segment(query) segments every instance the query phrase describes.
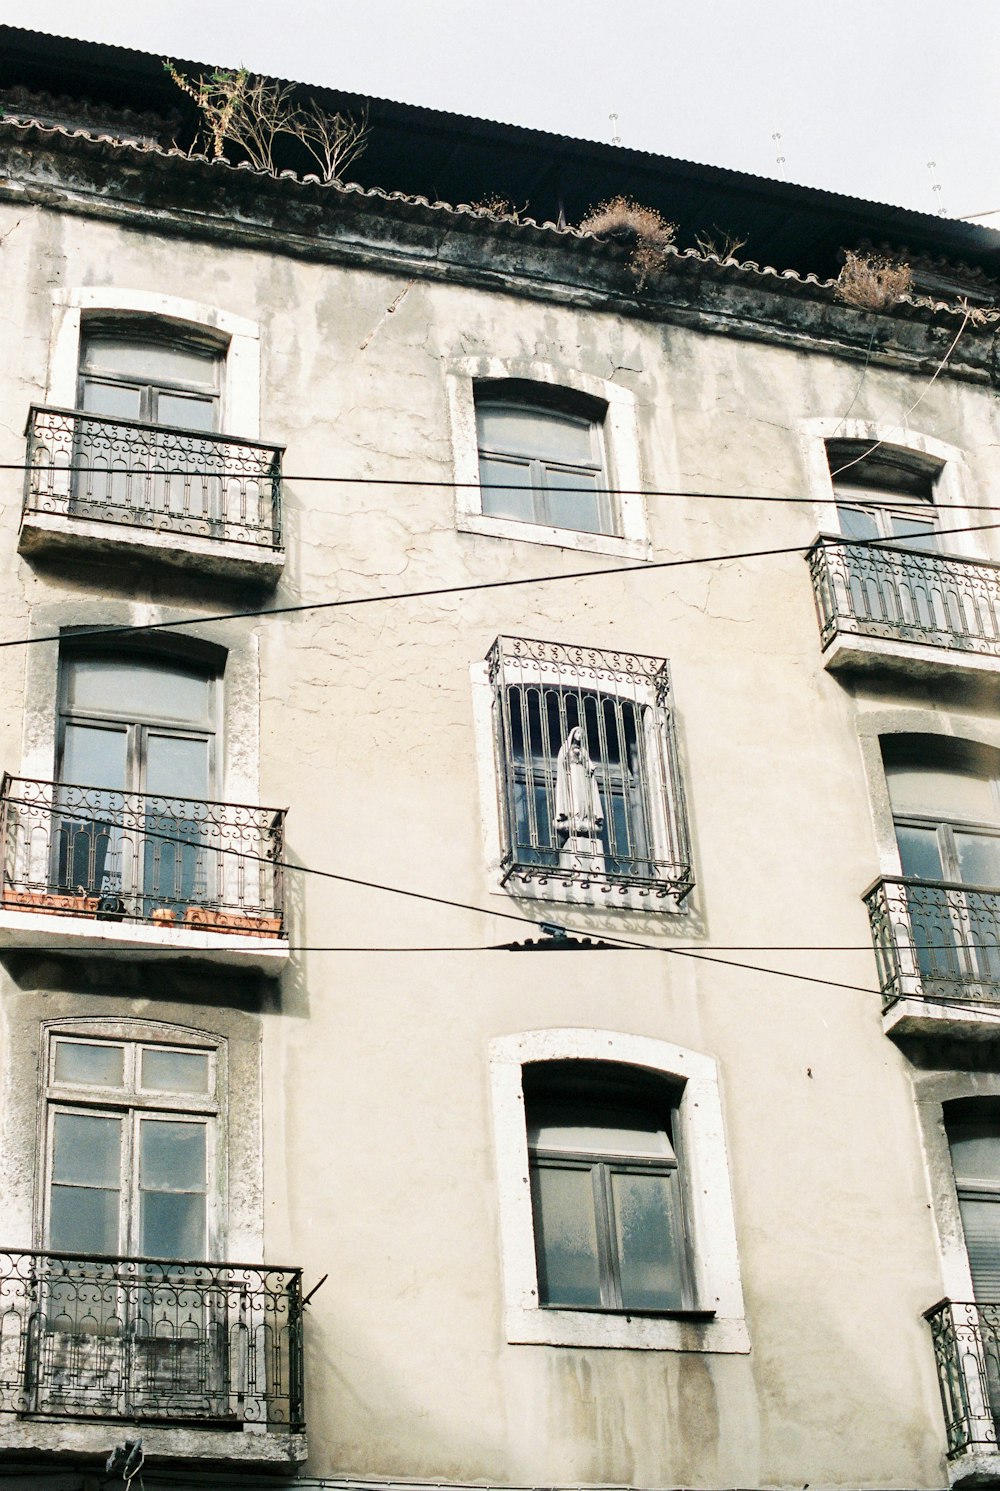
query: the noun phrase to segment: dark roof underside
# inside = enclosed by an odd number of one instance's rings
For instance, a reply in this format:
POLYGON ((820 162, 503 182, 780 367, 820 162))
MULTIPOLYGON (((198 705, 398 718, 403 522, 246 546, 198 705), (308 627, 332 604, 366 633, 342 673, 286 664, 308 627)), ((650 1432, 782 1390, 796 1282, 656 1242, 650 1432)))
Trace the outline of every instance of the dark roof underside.
MULTIPOLYGON (((836 275, 844 248, 868 242, 906 251, 910 256, 961 262, 1000 278, 1000 233, 982 227, 709 166, 398 103, 302 85, 301 91, 329 110, 368 115, 370 132, 366 149, 348 175, 362 185, 460 204, 501 197, 536 219, 578 223, 591 206, 618 194, 631 196, 679 224, 678 246, 692 245, 696 235, 728 233, 747 240, 740 256, 803 274, 836 275)), ((51 95, 85 99, 96 105, 182 116, 177 143, 189 144, 197 119, 193 106, 168 79, 159 56, 0 25, 0 90, 19 87, 51 95)), ((177 62, 182 71, 196 74, 210 70, 205 64, 177 62)))

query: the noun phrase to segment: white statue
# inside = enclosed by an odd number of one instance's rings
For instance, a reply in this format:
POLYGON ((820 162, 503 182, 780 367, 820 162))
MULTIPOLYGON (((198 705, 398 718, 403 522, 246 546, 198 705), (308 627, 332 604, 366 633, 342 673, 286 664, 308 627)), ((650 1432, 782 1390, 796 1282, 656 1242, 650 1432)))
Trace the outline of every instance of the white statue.
POLYGON ((567 840, 581 839, 594 840, 599 839, 604 823, 604 812, 596 779, 596 772, 586 748, 581 727, 576 725, 569 732, 558 753, 556 765, 555 826, 558 832, 567 836, 567 840))

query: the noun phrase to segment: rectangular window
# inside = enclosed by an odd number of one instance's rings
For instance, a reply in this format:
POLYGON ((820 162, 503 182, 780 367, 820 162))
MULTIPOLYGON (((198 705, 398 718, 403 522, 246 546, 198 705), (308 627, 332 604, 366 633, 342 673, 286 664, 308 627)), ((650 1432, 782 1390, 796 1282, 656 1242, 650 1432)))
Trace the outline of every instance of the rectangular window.
POLYGON ((668 667, 664 660, 501 637, 489 654, 500 787, 504 878, 636 886, 653 895, 684 897, 692 887, 686 820, 673 726, 668 667))

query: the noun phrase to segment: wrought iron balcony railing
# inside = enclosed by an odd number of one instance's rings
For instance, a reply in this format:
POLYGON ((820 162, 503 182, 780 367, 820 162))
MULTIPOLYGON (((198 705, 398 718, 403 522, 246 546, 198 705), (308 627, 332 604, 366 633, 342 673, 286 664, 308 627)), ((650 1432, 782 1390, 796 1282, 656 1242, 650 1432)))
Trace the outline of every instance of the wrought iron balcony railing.
POLYGON ((2 908, 152 924, 274 938, 282 933, 284 811, 16 778, 6 773, 0 785, 0 842, 2 846, 2 908))
POLYGON ((137 420, 112 418, 89 413, 31 406, 26 431, 28 443, 24 498, 24 514, 52 514, 279 549, 281 545, 281 448, 220 434, 174 429, 137 420))
POLYGON ((1000 1303, 967 1303, 944 1300, 925 1313, 931 1328, 947 1433, 949 1458, 971 1451, 998 1454, 997 1422, 1000 1417, 1000 1303))
POLYGON ((237 1429, 248 1423, 286 1432, 304 1427, 301 1270, 253 1265, 78 1256, 35 1251, 0 1251, 0 1410, 21 1414, 196 1423, 237 1429))
POLYGON ((912 642, 1000 658, 1000 566, 924 550, 849 544, 824 538, 817 542, 808 555, 824 649, 838 634, 912 642))
POLYGON ((863 896, 868 909, 885 1009, 906 997, 970 998, 1000 1003, 1000 889, 887 877, 877 880, 863 896))

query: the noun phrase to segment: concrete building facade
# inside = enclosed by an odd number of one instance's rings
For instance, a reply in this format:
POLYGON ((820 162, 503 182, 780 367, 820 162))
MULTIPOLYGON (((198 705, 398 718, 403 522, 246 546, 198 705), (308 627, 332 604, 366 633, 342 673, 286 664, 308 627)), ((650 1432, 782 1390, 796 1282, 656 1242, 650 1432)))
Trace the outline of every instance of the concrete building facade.
POLYGON ((326 185, 186 154, 189 119, 150 58, 10 31, 0 86, 0 234, 6 354, 0 367, 2 888, 0 917, 0 1473, 15 1486, 96 1486, 114 1446, 143 1441, 112 1473, 146 1482, 680 1487, 939 1487, 1000 1477, 1000 1203, 1000 538, 995 294, 1000 242, 991 231, 521 132, 372 104, 360 186, 326 185), (542 203, 617 181, 669 213, 671 196, 785 254, 774 270, 682 246, 640 290, 624 245, 486 206, 446 206, 429 195, 436 179, 511 194, 529 157, 542 203), (910 256, 914 290, 880 311, 838 301, 831 255, 867 241, 910 256))

